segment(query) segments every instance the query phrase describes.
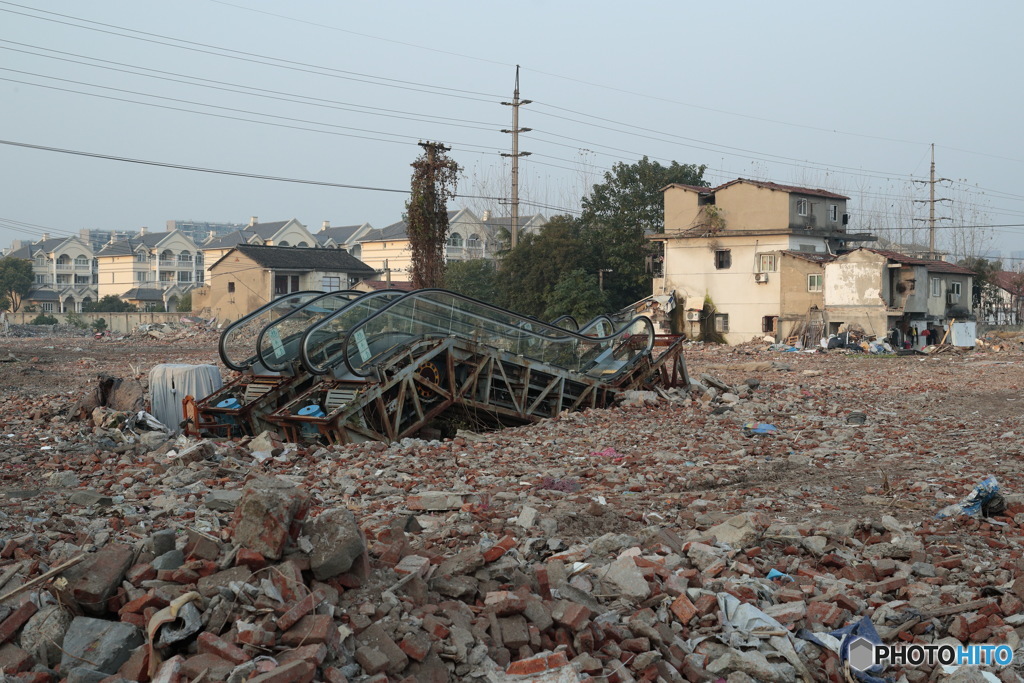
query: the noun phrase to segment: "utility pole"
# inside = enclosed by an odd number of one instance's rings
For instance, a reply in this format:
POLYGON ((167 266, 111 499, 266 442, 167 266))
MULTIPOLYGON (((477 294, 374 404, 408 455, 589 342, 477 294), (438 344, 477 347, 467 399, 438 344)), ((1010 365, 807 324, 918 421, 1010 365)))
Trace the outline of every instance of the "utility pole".
POLYGON ((518 189, 518 161, 520 157, 531 155, 531 152, 519 152, 518 135, 522 132, 530 132, 531 128, 519 128, 518 122, 519 106, 530 104, 532 100, 519 100, 519 65, 516 65, 516 73, 514 94, 512 102, 504 102, 500 104, 512 107, 512 129, 502 129, 501 133, 512 133, 512 154, 501 153, 502 157, 512 157, 511 180, 511 245, 513 249, 517 246, 519 225, 518 224, 518 210, 519 206, 518 189))
POLYGON ((947 181, 950 179, 942 178, 936 178, 934 143, 931 143, 930 181, 912 181, 919 183, 929 183, 929 200, 914 200, 915 203, 929 203, 929 219, 913 219, 916 220, 927 220, 929 227, 929 259, 936 259, 935 237, 936 223, 935 208, 936 202, 952 200, 944 198, 936 199, 935 194, 935 187, 937 182, 947 181))

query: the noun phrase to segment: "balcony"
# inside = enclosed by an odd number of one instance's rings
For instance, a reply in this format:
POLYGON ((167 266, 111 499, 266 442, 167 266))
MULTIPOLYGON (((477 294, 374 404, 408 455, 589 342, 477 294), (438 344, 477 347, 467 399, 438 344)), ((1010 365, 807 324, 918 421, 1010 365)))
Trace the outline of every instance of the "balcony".
POLYGON ((85 263, 87 264, 80 264, 76 263, 74 266, 74 270, 80 272, 91 272, 92 268, 91 264, 85 263))
POLYGON ((70 272, 73 270, 73 266, 70 264, 57 263, 59 264, 55 264, 55 268, 57 272, 70 272))

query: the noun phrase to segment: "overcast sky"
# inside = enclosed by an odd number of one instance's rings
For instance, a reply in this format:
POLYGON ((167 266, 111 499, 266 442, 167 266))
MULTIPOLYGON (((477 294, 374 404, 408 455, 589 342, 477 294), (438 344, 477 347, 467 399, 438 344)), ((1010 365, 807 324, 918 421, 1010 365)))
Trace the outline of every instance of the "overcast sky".
MULTIPOLYGON (((1017 81, 1024 2, 876 2, 836 3, 386 2, 191 0, 157 3, 134 0, 0 0, 0 140, 152 162, 406 192, 419 140, 443 140, 464 171, 459 193, 495 199, 460 199, 456 203, 507 215, 508 163, 498 154, 510 151, 510 101, 517 64, 521 65, 521 96, 534 102, 521 108, 520 125, 534 129, 521 137, 522 211, 548 215, 578 209, 580 194, 614 163, 648 156, 657 161, 705 164, 712 185, 741 176, 832 189, 849 195, 856 226, 880 225, 883 211, 926 197, 929 166, 929 143, 935 143, 938 176, 954 180, 938 187, 937 196, 959 200, 958 223, 1016 226, 992 229, 991 252, 1024 250, 1024 151, 1020 150, 1021 89, 1017 81)), ((380 228, 401 218, 405 194, 234 177, 15 147, 0 144, 0 244, 92 228, 161 230, 168 219, 242 223, 296 218, 315 232, 325 219, 338 226, 366 222, 380 228)), ((941 203, 939 217, 955 215, 941 203)))

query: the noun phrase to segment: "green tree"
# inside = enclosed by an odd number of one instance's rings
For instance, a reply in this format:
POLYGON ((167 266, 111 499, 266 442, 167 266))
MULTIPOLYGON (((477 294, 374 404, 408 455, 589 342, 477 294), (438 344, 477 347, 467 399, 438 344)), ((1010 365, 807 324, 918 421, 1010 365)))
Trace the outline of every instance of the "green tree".
POLYGON ((124 301, 115 295, 106 295, 97 301, 88 303, 83 307, 85 312, 133 312, 137 311, 137 307, 124 301))
POLYGON ((25 259, 9 257, 5 257, 0 260, 0 294, 7 302, 6 308, 13 313, 18 311, 24 298, 28 293, 33 285, 34 279, 31 263, 25 259))
POLYGON ((178 312, 192 312, 192 293, 191 291, 182 295, 178 301, 177 308, 178 312))
POLYGON ((972 299, 975 306, 979 306, 985 301, 993 301, 997 295, 997 286, 995 282, 995 276, 1004 269, 1000 260, 992 261, 979 257, 969 257, 959 261, 959 265, 964 266, 976 272, 973 280, 974 290, 972 294, 972 299))
POLYGON ((599 245, 586 234, 583 225, 579 220, 569 216, 554 216, 539 232, 525 235, 520 238, 516 248, 509 251, 502 261, 499 270, 499 305, 521 313, 543 318, 548 307, 551 293, 564 275, 576 270, 596 273, 600 262, 599 245))
POLYGON ((412 257, 412 284, 414 288, 441 287, 444 283, 445 259, 445 245, 448 238, 449 226, 447 211, 447 201, 454 197, 460 168, 446 153, 449 149, 438 143, 421 143, 425 151, 412 165, 414 169, 411 185, 411 196, 406 205, 408 232, 412 257))
POLYGON ((583 211, 580 219, 600 246, 602 254, 601 268, 611 269, 614 273, 605 281, 610 303, 617 310, 651 293, 651 277, 647 269, 646 257, 653 252, 644 234, 664 232, 664 205, 661 189, 670 184, 708 186, 703 177, 705 165, 680 164, 674 161, 667 167, 645 157, 633 164, 617 163, 604 175, 604 182, 594 185, 591 194, 582 200, 583 211))
POLYGON ((493 304, 498 303, 498 277, 494 262, 487 259, 473 259, 464 261, 452 261, 447 264, 445 272, 445 288, 493 304))
POLYGON ((609 309, 607 292, 600 290, 598 276, 580 268, 563 274, 547 296, 547 306, 543 315, 544 320, 552 320, 563 315, 572 315, 580 324, 602 313, 607 313, 609 309))
POLYGON ((93 329, 97 332, 104 332, 107 328, 107 323, 105 319, 101 317, 95 320, 92 324, 93 329))

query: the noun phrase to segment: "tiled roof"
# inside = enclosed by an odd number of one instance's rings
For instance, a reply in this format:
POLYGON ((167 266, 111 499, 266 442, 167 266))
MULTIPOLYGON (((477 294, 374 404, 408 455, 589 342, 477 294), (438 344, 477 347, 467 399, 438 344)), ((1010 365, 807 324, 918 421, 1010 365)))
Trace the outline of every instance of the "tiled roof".
POLYGON ((58 301, 59 297, 57 292, 52 290, 38 290, 34 289, 29 291, 24 298, 25 300, 36 301, 58 301))
POLYGON ((228 248, 233 247, 239 244, 246 244, 254 234, 245 230, 237 230, 221 236, 214 237, 206 242, 200 247, 203 249, 211 249, 228 248))
POLYGON ((328 239, 333 239, 336 244, 343 244, 351 238, 354 233, 363 225, 351 225, 349 226, 341 226, 326 228, 314 234, 320 244, 324 244, 328 239))
POLYGON ((360 242, 375 241, 380 241, 396 239, 407 239, 408 235, 408 224, 404 221, 400 221, 379 229, 371 230, 359 240, 360 242))
POLYGON ((1006 271, 1001 271, 994 274, 991 278, 991 282, 996 286, 1016 296, 1024 295, 1024 274, 1018 272, 1006 271))
POLYGON ((245 231, 259 235, 262 239, 266 240, 271 238, 287 224, 289 220, 264 223, 257 223, 249 226, 245 231))
POLYGON ((150 301, 163 301, 164 290, 153 288, 134 288, 119 296, 125 300, 150 301))
MULTIPOLYGON (((255 245, 237 245, 234 250, 246 256, 265 268, 308 271, 343 272, 353 274, 372 274, 376 270, 342 250, 333 249, 286 247, 255 245)), ((228 258, 231 252, 223 258, 228 258)))
POLYGON ((105 245, 96 255, 97 257, 104 256, 120 256, 133 254, 140 245, 152 248, 172 233, 170 232, 162 232, 158 233, 147 233, 144 235, 137 235, 105 245))
POLYGON ((832 254, 817 252, 811 252, 795 250, 783 250, 781 253, 810 262, 819 263, 827 263, 835 260, 836 256, 832 254))
POLYGON ((891 261, 908 265, 918 265, 925 266, 929 272, 938 272, 954 274, 972 275, 976 274, 971 269, 955 264, 939 260, 917 258, 891 251, 867 248, 863 250, 880 255, 891 261))
MULTIPOLYGON (((511 227, 512 221, 510 216, 506 217, 490 217, 482 222, 487 226, 508 228, 511 227)), ((542 225, 547 222, 542 214, 532 214, 534 215, 518 216, 517 225, 521 227, 525 226, 535 219, 542 225)))

